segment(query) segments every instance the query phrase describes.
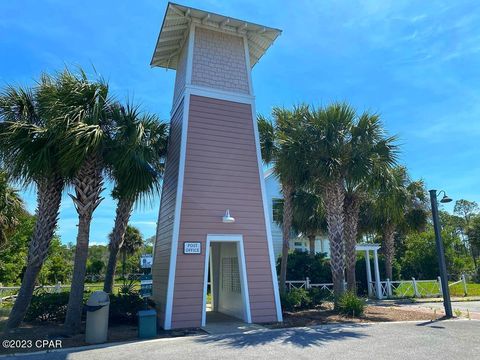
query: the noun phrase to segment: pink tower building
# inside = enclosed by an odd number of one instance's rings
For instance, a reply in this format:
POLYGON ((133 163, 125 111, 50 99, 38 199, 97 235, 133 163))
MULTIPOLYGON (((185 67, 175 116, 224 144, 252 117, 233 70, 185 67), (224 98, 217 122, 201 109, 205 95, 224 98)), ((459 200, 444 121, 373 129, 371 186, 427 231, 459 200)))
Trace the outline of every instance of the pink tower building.
POLYGON ((171 121, 170 136, 157 230, 152 271, 153 279, 153 298, 156 303, 160 326, 167 329, 205 326, 208 321, 207 310, 237 318, 247 323, 281 322, 282 318, 262 167, 251 75, 251 70, 279 34, 279 30, 180 5, 169 3, 157 42, 151 65, 176 70, 176 76, 171 121), (207 292, 211 293, 211 303, 207 303, 207 292))

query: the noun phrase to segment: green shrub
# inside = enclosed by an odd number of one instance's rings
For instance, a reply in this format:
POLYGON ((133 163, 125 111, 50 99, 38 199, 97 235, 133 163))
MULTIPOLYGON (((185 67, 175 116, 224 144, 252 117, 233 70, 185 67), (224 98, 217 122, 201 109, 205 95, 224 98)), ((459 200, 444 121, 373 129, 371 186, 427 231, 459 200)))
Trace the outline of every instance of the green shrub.
MULTIPOLYGON (((110 316, 109 318, 111 323, 126 323, 135 324, 137 320, 137 315, 138 311, 145 309, 145 300, 140 296, 138 292, 132 292, 124 294, 110 295, 110 316)), ((147 303, 147 307, 151 307, 155 304, 149 299, 147 303)))
MULTIPOLYGON (((64 322, 65 318, 69 296, 69 292, 51 293, 42 292, 38 294, 33 295, 31 303, 25 318, 26 322, 37 321, 64 322)), ((145 309, 145 302, 136 291, 123 294, 110 295, 110 306, 109 321, 112 323, 136 323, 137 315, 137 311, 145 309)), ((88 292, 84 292, 84 304, 91 294, 88 292)), ((151 306, 151 301, 147 304, 151 306)))
POLYGON ((354 293, 350 292, 346 292, 339 297, 337 304, 337 308, 340 313, 348 316, 357 317, 363 315, 365 306, 365 301, 361 298, 357 297, 354 293))
POLYGON ((44 293, 34 294, 24 320, 28 322, 35 321, 63 322, 65 318, 69 295, 69 292, 62 292, 58 293, 44 293))
MULTIPOLYGON (((292 280, 300 280, 309 277, 312 283, 332 283, 330 264, 324 253, 317 253, 314 257, 310 256, 308 252, 304 252, 299 250, 294 251, 289 253, 287 263, 287 279, 292 280)), ((281 256, 277 260, 277 271, 280 273, 281 256)))
POLYGON ((324 301, 328 300, 332 300, 332 294, 328 290, 316 288, 311 288, 313 289, 309 290, 309 295, 311 299, 311 305, 315 307, 319 305, 324 301))
POLYGON ((306 308, 310 306, 312 302, 309 293, 304 289, 293 289, 281 296, 281 300, 284 311, 291 311, 306 308))

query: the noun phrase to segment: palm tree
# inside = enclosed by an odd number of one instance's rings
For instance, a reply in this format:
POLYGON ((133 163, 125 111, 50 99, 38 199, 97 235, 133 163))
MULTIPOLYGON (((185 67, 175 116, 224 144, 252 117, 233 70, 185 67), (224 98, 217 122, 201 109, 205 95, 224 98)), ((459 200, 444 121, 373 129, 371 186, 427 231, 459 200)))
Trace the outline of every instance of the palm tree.
POLYGON ((104 156, 106 150, 106 141, 113 126, 109 116, 110 102, 108 95, 108 85, 101 80, 90 82, 85 73, 80 70, 77 74, 73 74, 67 70, 57 76, 58 90, 52 87, 52 91, 57 92, 62 101, 50 104, 50 111, 55 114, 66 114, 64 117, 71 126, 65 130, 63 137, 63 145, 60 159, 73 177, 73 186, 76 194, 69 194, 72 199, 79 218, 72 282, 65 322, 66 328, 74 332, 80 329, 83 300, 84 285, 88 252, 90 226, 93 213, 103 199, 101 195, 103 188, 104 156))
POLYGON ((141 200, 157 193, 164 168, 164 157, 166 153, 167 135, 168 126, 161 122, 154 116, 140 113, 138 107, 129 105, 124 108, 118 105, 115 108, 113 117, 116 123, 116 129, 109 145, 109 151, 106 155, 106 162, 110 165, 112 177, 115 183, 112 195, 118 200, 114 227, 110 237, 109 247, 110 251, 104 285, 104 291, 108 293, 112 292, 113 283, 118 253, 122 247, 127 226, 135 201, 141 200))
POLYGON ((52 127, 52 118, 48 116, 47 107, 45 103, 46 98, 42 96, 48 76, 44 75, 38 87, 32 89, 7 86, 0 95, 0 150, 4 166, 11 177, 24 185, 32 184, 36 185, 37 195, 36 222, 30 242, 26 269, 23 277, 22 284, 11 312, 6 326, 7 330, 17 327, 22 321, 30 303, 37 277, 45 260, 57 223, 62 192, 64 187, 65 180, 62 167, 58 160, 61 146, 57 140, 56 128, 52 127))
POLYGON ((309 241, 309 253, 311 257, 315 257, 315 237, 320 233, 326 233, 327 227, 323 205, 320 197, 314 192, 304 189, 296 190, 293 200, 293 217, 292 226, 295 232, 305 235, 309 241))
POLYGON ((127 255, 132 255, 138 250, 144 246, 143 239, 139 229, 133 226, 127 225, 122 245, 120 249, 122 256, 122 276, 125 280, 126 268, 126 261, 127 255))
POLYGON ((320 192, 324 205, 326 216, 331 257, 331 267, 335 300, 344 292, 344 256, 345 252, 344 243, 344 211, 345 183, 351 156, 351 145, 352 131, 356 114, 353 108, 344 103, 335 103, 325 108, 314 109, 309 112, 307 121, 308 135, 304 145, 309 149, 309 155, 305 161, 317 188, 320 192))
POLYGON ((0 169, 0 251, 6 243, 8 237, 19 223, 19 218, 23 215, 27 213, 24 203, 18 193, 18 190, 13 188, 10 184, 8 175, 4 170, 0 169))
POLYGON ((356 291, 355 269, 356 263, 356 247, 358 234, 359 214, 360 206, 370 192, 382 186, 386 180, 396 162, 398 147, 394 144, 396 138, 386 136, 378 115, 365 113, 353 124, 350 142, 350 149, 351 153, 346 176, 346 191, 344 201, 344 230, 345 252, 347 287, 349 291, 356 291))
POLYGON ((303 129, 302 125, 305 115, 308 110, 307 106, 302 105, 293 109, 293 111, 282 108, 274 108, 272 112, 275 123, 260 115, 258 118, 258 124, 262 157, 265 164, 273 164, 274 173, 279 178, 281 185, 281 191, 283 196, 282 235, 283 240, 280 271, 279 289, 281 293, 285 293, 286 287, 286 280, 289 243, 292 225, 293 211, 293 205, 292 203, 295 190, 306 178, 305 173, 305 168, 302 163, 302 139, 303 129))
POLYGON ((385 258, 385 269, 387 278, 393 279, 393 262, 395 251, 395 234, 397 229, 405 220, 405 214, 409 201, 409 196, 407 188, 409 181, 408 175, 405 167, 397 166, 391 172, 391 177, 378 192, 373 203, 373 221, 378 232, 382 238, 382 248, 385 258))

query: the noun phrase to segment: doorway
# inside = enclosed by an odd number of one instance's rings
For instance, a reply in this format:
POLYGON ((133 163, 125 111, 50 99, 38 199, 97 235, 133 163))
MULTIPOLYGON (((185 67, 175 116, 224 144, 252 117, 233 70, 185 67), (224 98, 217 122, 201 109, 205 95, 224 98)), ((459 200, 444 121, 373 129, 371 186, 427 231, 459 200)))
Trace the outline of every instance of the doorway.
POLYGON ((249 302, 245 259, 243 247, 243 237, 240 235, 208 235, 206 244, 205 263, 204 292, 202 326, 214 322, 240 322, 251 323, 250 306, 249 302))

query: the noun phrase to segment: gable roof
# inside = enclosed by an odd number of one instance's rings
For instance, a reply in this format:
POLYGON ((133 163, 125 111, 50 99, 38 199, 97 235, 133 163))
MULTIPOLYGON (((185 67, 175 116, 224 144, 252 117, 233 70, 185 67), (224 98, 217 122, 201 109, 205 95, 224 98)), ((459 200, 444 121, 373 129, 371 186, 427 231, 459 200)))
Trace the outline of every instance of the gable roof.
POLYGON ((217 29, 228 33, 245 35, 248 41, 250 64, 252 68, 281 33, 281 30, 267 27, 253 23, 177 4, 169 2, 167 8, 152 59, 150 65, 176 70, 180 52, 188 36, 190 22, 201 24, 214 30, 217 29))

